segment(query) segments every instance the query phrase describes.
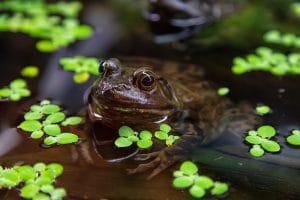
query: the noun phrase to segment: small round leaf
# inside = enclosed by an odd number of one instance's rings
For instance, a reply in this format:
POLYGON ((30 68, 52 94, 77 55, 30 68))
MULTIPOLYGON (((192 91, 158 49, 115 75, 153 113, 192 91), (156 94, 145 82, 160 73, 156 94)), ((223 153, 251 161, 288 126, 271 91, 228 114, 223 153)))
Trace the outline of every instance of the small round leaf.
POLYGON ((257 131, 259 136, 261 136, 263 138, 268 138, 273 137, 276 133, 276 131, 272 126, 266 125, 259 127, 257 131))
POLYGON ((131 127, 125 126, 121 126, 119 129, 119 136, 124 137, 128 137, 132 135, 134 135, 134 133, 133 129, 129 128, 131 127))
POLYGON ((41 130, 42 126, 42 125, 39 121, 33 120, 29 120, 27 121, 23 121, 20 125, 19 127, 24 131, 31 132, 41 130))
POLYGON ((261 144, 263 148, 269 152, 276 152, 280 151, 280 146, 277 142, 269 140, 264 140, 261 144))
POLYGON ((182 177, 178 177, 173 180, 173 186, 176 188, 180 189, 190 187, 193 183, 193 178, 188 176, 180 176, 182 177))
POLYGON ((258 136, 254 136, 248 135, 245 139, 248 143, 253 144, 260 144, 262 139, 258 136))
POLYGON ((205 194, 206 193, 204 189, 201 187, 197 185, 193 185, 189 190, 189 192, 193 197, 198 198, 202 198, 205 194))
POLYGON ((128 147, 132 145, 133 142, 131 141, 127 138, 123 137, 119 137, 119 138, 115 140, 115 145, 120 148, 124 147, 128 147))
POLYGON ((198 168, 193 162, 189 161, 186 161, 182 163, 180 167, 180 171, 181 171, 187 175, 192 175, 198 172, 198 168))
POLYGON ((164 131, 156 131, 155 133, 155 137, 161 140, 166 140, 168 138, 168 134, 164 131))
POLYGON ((300 145, 300 135, 298 134, 294 134, 292 135, 291 135, 287 137, 287 141, 289 144, 296 145, 300 145))
POLYGON ((61 130, 59 126, 55 124, 52 124, 44 126, 44 129, 43 129, 47 135, 52 136, 56 136, 60 134, 61 134, 61 130))
POLYGON ((55 112, 57 113, 50 114, 46 119, 47 122, 52 123, 57 123, 62 122, 65 118, 66 117, 64 113, 62 112, 55 112))
POLYGON ((168 125, 168 124, 164 123, 160 125, 160 130, 165 132, 168 133, 170 132, 172 128, 168 125))
POLYGON ((63 133, 57 136, 57 143, 60 144, 66 144, 77 143, 79 141, 79 137, 75 134, 71 133, 63 133))
POLYGON ((146 149, 151 147, 153 144, 154 143, 150 140, 143 139, 138 141, 137 142, 137 146, 142 149, 146 149))

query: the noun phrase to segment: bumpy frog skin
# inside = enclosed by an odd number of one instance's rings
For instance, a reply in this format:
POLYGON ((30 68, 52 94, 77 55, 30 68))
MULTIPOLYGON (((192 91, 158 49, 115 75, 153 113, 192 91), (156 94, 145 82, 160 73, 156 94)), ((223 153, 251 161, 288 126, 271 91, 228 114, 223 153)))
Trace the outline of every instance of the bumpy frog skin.
POLYGON ((130 173, 134 173, 143 172, 150 169, 154 169, 149 178, 153 177, 171 165, 178 161, 186 159, 189 153, 195 146, 210 142, 222 134, 228 134, 228 137, 241 137, 248 130, 254 128, 260 121, 254 113, 253 108, 247 104, 234 105, 228 98, 220 96, 216 93, 216 89, 213 84, 203 79, 203 73, 198 67, 192 66, 180 66, 176 63, 168 62, 164 63, 151 60, 137 59, 133 61, 129 61, 127 65, 123 65, 117 58, 112 58, 103 62, 100 67, 102 72, 101 76, 94 84, 91 91, 88 111, 91 121, 97 121, 106 126, 117 129, 122 125, 127 125, 138 131, 146 129, 157 130, 160 123, 164 122, 170 124, 174 133, 181 135, 181 138, 172 145, 157 152, 135 155, 140 159, 153 159, 148 163, 139 165, 136 169, 129 170, 130 173))

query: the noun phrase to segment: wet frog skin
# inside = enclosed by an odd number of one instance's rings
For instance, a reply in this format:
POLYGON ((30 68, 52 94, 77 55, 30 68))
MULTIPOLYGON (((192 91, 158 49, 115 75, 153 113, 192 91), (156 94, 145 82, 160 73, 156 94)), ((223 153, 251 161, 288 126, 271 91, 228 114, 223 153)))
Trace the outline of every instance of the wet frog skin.
POLYGON ((164 148, 158 151, 147 154, 140 154, 136 155, 136 159, 151 160, 145 164, 140 164, 137 168, 129 170, 129 173, 136 173, 143 172, 147 170, 154 169, 149 178, 153 177, 174 163, 181 160, 187 159, 190 151, 194 149, 196 145, 202 145, 210 142, 219 136, 225 134, 229 137, 238 137, 241 141, 245 131, 253 128, 261 121, 254 113, 254 109, 246 103, 235 104, 225 97, 217 95, 215 84, 208 81, 204 80, 203 73, 199 67, 191 65, 142 59, 135 59, 124 64, 114 57, 101 63, 100 70, 102 74, 99 78, 93 85, 89 98, 88 112, 91 122, 98 122, 106 126, 116 130, 123 125, 127 125, 138 131, 145 130, 158 130, 159 124, 164 123, 171 124, 173 133, 181 135, 181 138, 175 142, 172 146, 164 148))

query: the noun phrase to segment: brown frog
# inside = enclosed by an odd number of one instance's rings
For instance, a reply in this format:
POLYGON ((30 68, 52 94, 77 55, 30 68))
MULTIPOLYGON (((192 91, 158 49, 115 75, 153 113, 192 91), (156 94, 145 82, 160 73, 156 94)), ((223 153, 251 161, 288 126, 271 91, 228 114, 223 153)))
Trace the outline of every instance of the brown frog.
POLYGON ((146 160, 153 159, 145 164, 140 164, 137 168, 129 170, 129 173, 134 173, 143 172, 147 170, 154 169, 149 178, 153 177, 177 161, 187 159, 190 151, 196 146, 205 144, 210 142, 222 134, 228 134, 228 137, 238 136, 240 137, 248 130, 252 128, 260 122, 259 118, 255 115, 252 107, 245 103, 236 105, 226 97, 218 95, 215 86, 210 82, 203 79, 203 72, 200 68, 192 65, 188 66, 181 66, 176 63, 166 62, 165 63, 151 60, 138 59, 125 65, 115 58, 112 58, 101 63, 100 70, 102 74, 94 84, 90 93, 88 111, 91 121, 97 121, 104 125, 113 129, 117 129, 122 125, 127 125, 138 131, 146 129, 149 130, 158 130, 159 125, 164 122, 171 125, 173 133, 181 135, 181 138, 175 142, 172 146, 166 147, 159 151, 146 154, 140 154, 136 155, 137 158, 146 160))

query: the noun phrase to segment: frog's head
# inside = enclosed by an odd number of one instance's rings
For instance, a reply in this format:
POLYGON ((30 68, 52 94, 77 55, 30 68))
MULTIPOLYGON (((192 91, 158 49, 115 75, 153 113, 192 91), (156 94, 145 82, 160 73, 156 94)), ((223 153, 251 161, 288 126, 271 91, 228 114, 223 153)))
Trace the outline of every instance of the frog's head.
POLYGON ((91 90, 89 101, 89 112, 90 118, 110 127, 117 128, 123 124, 134 126, 146 125, 152 123, 160 123, 166 120, 176 112, 180 106, 175 93, 171 85, 165 79, 154 72, 152 70, 149 66, 130 66, 122 65, 119 60, 115 58, 112 58, 101 63, 99 69, 101 74, 98 80, 94 84, 91 90))

